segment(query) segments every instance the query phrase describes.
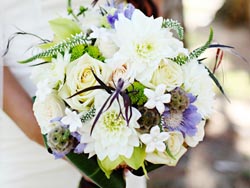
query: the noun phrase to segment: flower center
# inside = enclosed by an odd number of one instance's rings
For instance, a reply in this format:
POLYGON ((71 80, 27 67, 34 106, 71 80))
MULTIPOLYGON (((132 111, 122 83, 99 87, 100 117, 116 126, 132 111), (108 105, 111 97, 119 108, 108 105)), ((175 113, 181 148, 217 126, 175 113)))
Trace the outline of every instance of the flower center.
POLYGON ((92 80, 93 75, 90 68, 86 68, 88 69, 84 70, 83 74, 81 76, 81 83, 90 82, 88 81, 92 80))
POLYGON ((107 130, 111 132, 115 131, 119 131, 126 123, 122 116, 120 115, 115 111, 109 111, 104 114, 103 121, 104 125, 107 130))
POLYGON ((182 113, 178 113, 170 112, 169 116, 164 118, 164 122, 165 122, 167 126, 174 128, 177 128, 180 124, 181 123, 183 118, 183 114, 182 113))
POLYGON ((153 50, 153 45, 151 43, 147 42, 146 43, 138 44, 136 46, 136 51, 139 56, 143 57, 147 57, 147 54, 151 51, 153 50))

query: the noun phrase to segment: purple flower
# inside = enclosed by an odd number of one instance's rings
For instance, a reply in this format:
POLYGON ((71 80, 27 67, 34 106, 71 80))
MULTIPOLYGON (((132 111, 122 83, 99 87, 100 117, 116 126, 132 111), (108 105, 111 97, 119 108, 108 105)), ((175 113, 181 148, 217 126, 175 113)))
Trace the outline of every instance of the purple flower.
POLYGON ((85 148, 86 148, 87 144, 85 143, 79 143, 74 150, 74 153, 81 154, 79 153, 83 153, 85 148))
POLYGON ((115 27, 115 23, 118 19, 119 20, 118 14, 124 14, 125 17, 129 19, 131 19, 133 13, 135 9, 135 7, 131 4, 127 4, 125 7, 123 4, 115 5, 115 3, 112 3, 108 6, 113 7, 117 9, 113 14, 108 14, 107 16, 107 20, 108 22, 111 26, 113 28, 115 27))
POLYGON ((135 8, 132 4, 128 4, 126 9, 124 11, 124 16, 129 19, 131 19, 132 16, 135 9, 135 8))
POLYGON ((66 156, 64 155, 67 155, 70 151, 59 152, 53 151, 52 152, 53 156, 54 154, 55 159, 60 159, 64 157, 66 156))
POLYGON ((197 125, 202 119, 201 115, 197 112, 197 107, 192 104, 196 99, 197 98, 190 93, 186 94, 189 100, 189 104, 185 110, 181 111, 175 110, 173 110, 167 106, 163 114, 163 127, 169 130, 170 131, 180 131, 184 136, 184 138, 187 134, 189 136, 193 136, 196 134, 197 130, 197 125))

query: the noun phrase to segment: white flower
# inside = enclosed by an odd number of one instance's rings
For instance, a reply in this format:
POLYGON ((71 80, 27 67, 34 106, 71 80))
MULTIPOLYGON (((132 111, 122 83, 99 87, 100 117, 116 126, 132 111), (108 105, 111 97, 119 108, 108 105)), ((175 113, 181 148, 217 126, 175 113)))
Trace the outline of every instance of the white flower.
POLYGON ((194 104, 198 109, 198 112, 201 114, 203 118, 207 118, 210 116, 213 111, 213 106, 214 98, 215 94, 213 90, 213 82, 209 75, 209 74, 204 65, 200 64, 199 64, 197 60, 193 60, 190 62, 188 62, 182 66, 183 72, 184 85, 184 90, 198 97, 194 104))
MULTIPOLYGON (((163 18, 161 17, 155 19, 152 17, 148 17, 144 15, 141 11, 136 9, 133 14, 131 20, 127 18, 122 14, 118 14, 119 18, 115 23, 115 28, 114 41, 119 48, 119 50, 114 56, 114 60, 118 57, 122 59, 130 59, 132 63, 131 67, 136 73, 136 79, 141 82, 147 80, 148 82, 151 78, 153 72, 158 66, 158 65, 162 59, 176 57, 179 52, 178 48, 183 48, 183 44, 172 36, 172 33, 167 29, 162 28, 162 24, 163 18)), ((109 62, 113 60, 110 58, 109 62)))
POLYGON ((67 71, 66 76, 66 82, 64 86, 60 92, 60 96, 65 99, 65 101, 69 104, 71 108, 83 112, 81 111, 86 111, 92 106, 94 102, 94 98, 97 92, 99 92, 100 91, 93 90, 86 92, 80 94, 68 99, 69 96, 71 96, 77 92, 92 86, 99 85, 92 72, 93 69, 93 71, 99 79, 101 79, 103 82, 107 84, 110 76, 111 71, 107 65, 102 62, 90 57, 87 53, 83 55, 83 56, 76 60, 72 62, 66 67, 67 71))
POLYGON ((156 86, 160 84, 165 84, 166 86, 167 91, 170 91, 176 88, 181 86, 183 82, 183 73, 180 65, 177 64, 177 63, 170 60, 162 60, 158 67, 154 72, 152 76, 152 78, 150 82, 154 86, 156 86))
POLYGON ((47 79, 44 80, 39 82, 38 81, 36 95, 37 100, 44 101, 45 101, 46 97, 53 92, 53 84, 51 87, 51 82, 47 79))
POLYGON ((205 122, 207 121, 201 121, 197 126, 197 131, 195 135, 194 136, 190 136, 186 135, 185 139, 185 143, 186 142, 188 146, 192 147, 196 147, 200 141, 202 141, 204 137, 205 133, 204 126, 205 128, 205 122))
POLYGON ((169 138, 166 142, 167 145, 172 155, 177 155, 183 146, 184 139, 182 133, 175 131, 177 132, 169 132, 170 137, 169 138))
MULTIPOLYGON (((95 9, 94 9, 91 7, 90 6, 86 12, 85 11, 85 16, 78 17, 80 18, 79 24, 80 22, 83 31, 86 32, 90 29, 88 28, 90 28, 94 26, 99 27, 101 25, 102 17, 99 12, 99 10, 95 9)), ((98 7, 97 5, 96 7, 98 7)))
POLYGON ((169 136, 169 133, 165 132, 160 132, 160 130, 159 126, 155 125, 157 126, 152 127, 150 131, 150 134, 143 134, 140 136, 140 140, 146 145, 146 151, 147 153, 151 153, 155 151, 156 149, 159 152, 164 152, 166 148, 164 141, 168 140, 169 136))
POLYGON ((111 75, 110 81, 109 82, 110 86, 114 87, 114 89, 117 84, 119 79, 121 78, 124 82, 123 90, 127 88, 130 84, 134 82, 134 72, 129 66, 129 64, 123 64, 122 66, 115 68, 113 66, 113 70, 114 70, 111 75))
POLYGON ((178 161, 181 157, 187 150, 184 146, 181 146, 181 147, 178 153, 174 155, 174 159, 171 157, 165 152, 163 153, 164 152, 159 152, 147 153, 146 158, 146 160, 154 164, 165 164, 169 166, 174 166, 176 165, 178 161))
POLYGON ((32 72, 31 79, 36 83, 42 82, 45 80, 47 80, 47 82, 51 88, 55 88, 56 87, 60 88, 60 87, 64 81, 65 75, 65 68, 70 61, 70 55, 67 49, 63 55, 60 53, 57 54, 57 58, 53 58, 51 63, 46 63, 42 65, 34 67, 32 70, 32 72))
POLYGON ((148 89, 144 89, 144 93, 148 99, 148 100, 144 106, 150 109, 156 108, 161 115, 164 112, 165 108, 164 103, 169 103, 171 98, 171 95, 169 94, 165 94, 166 86, 163 84, 161 84, 156 87, 155 91, 148 89))
POLYGON ((46 96, 50 94, 56 87, 58 91, 59 90, 61 89, 63 82, 64 84, 65 73, 65 69, 66 65, 70 62, 70 55, 66 49, 64 56, 60 53, 57 54, 57 58, 55 59, 53 58, 51 63, 47 63, 39 66, 37 66, 32 69, 32 73, 31 78, 37 85, 36 97, 40 100, 45 100, 46 96))
POLYGON ((90 38, 94 38, 97 39, 95 43, 95 45, 97 45, 100 51, 105 58, 112 58, 115 53, 117 52, 118 48, 113 41, 113 40, 112 36, 113 32, 112 30, 109 30, 105 28, 100 28, 94 27, 92 28, 93 32, 90 34, 90 38))
POLYGON ((50 95, 46 96, 45 100, 43 101, 36 99, 33 106, 33 110, 38 123, 41 129, 42 134, 46 134, 47 133, 55 127, 55 124, 51 123, 51 120, 55 118, 62 117, 64 116, 65 105, 64 103, 59 96, 55 93, 51 93, 50 95))
MULTIPOLYGON (((139 146, 139 139, 136 132, 135 128, 139 128, 137 121, 140 117, 140 113, 134 108, 132 108, 132 117, 128 126, 126 121, 120 113, 120 108, 118 102, 114 101, 110 107, 102 113, 97 122, 93 130, 92 135, 92 139, 87 138, 82 140, 88 144, 85 149, 85 153, 90 153, 90 156, 95 153, 100 161, 108 157, 112 161, 116 160, 120 155, 129 158, 132 156, 133 151, 135 147, 139 146)), ((99 92, 95 99, 95 107, 97 107, 97 113, 100 108, 109 95, 105 92, 99 92)), ((120 102, 122 107, 122 111, 124 111, 123 106, 122 100, 120 97, 120 102)))
POLYGON ((68 108, 66 108, 65 111, 66 116, 64 116, 61 120, 62 123, 66 125, 69 125, 69 128, 70 132, 74 132, 78 130, 77 129, 82 127, 82 123, 80 118, 80 114, 77 114, 76 111, 72 111, 68 108))

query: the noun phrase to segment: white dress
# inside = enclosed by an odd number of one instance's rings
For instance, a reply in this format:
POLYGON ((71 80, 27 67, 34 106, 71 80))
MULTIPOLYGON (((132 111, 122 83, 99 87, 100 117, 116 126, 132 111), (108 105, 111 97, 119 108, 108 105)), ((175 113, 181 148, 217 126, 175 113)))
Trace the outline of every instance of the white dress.
MULTIPOLYGON (((29 140, 18 127, 0 108, 0 188, 77 188, 81 176, 78 171, 64 160, 55 160, 51 154, 47 153, 45 149, 37 144, 29 140)), ((34 33, 45 38, 51 38, 51 32, 47 21, 56 17, 66 11, 67 0, 27 0, 23 1, 19 0, 1 0, 0 5, 0 51, 2 55, 2 52, 10 35, 17 31, 17 28, 27 32, 34 33)), ((18 36, 12 43, 8 55, 1 59, 0 62, 10 67, 11 71, 30 96, 34 96, 35 88, 29 78, 30 74, 30 68, 23 65, 19 65, 17 61, 32 55, 24 53, 26 49, 37 43, 38 40, 32 37, 26 36, 18 36)), ((138 178, 130 175, 127 179, 127 187, 146 188, 146 182, 144 178, 138 178)), ((85 1, 87 0, 73 0, 73 4, 85 1)))

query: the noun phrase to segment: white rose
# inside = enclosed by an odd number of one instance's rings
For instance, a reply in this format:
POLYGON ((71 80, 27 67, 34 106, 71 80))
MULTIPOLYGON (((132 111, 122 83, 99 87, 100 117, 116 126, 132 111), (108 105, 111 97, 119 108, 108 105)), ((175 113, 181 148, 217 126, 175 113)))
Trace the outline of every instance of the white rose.
POLYGON ((118 48, 113 41, 112 36, 113 33, 112 32, 110 29, 102 28, 93 27, 91 28, 93 32, 90 35, 91 38, 97 39, 95 44, 97 45, 100 51, 105 58, 112 58, 114 54, 118 51, 118 48))
POLYGON ((178 132, 169 132, 170 136, 168 140, 166 142, 169 149, 172 154, 174 155, 178 154, 178 153, 181 149, 183 146, 184 139, 182 133, 178 132))
POLYGON ((65 105, 62 99, 55 93, 50 93, 52 94, 48 95, 44 101, 36 100, 35 101, 33 106, 33 110, 38 123, 41 129, 42 134, 46 134, 47 133, 52 129, 54 128, 55 124, 50 122, 55 118, 56 118, 64 116, 65 106, 65 105))
POLYGON ((185 143, 186 142, 188 146, 193 147, 197 146, 198 143, 203 140, 205 133, 204 129, 205 125, 205 121, 206 123, 205 119, 204 121, 201 121, 197 126, 197 131, 195 135, 194 136, 190 136, 186 135, 185 139, 185 143))
POLYGON ((146 160, 154 164, 165 164, 169 166, 174 166, 176 165, 178 161, 183 155, 187 150, 184 146, 182 146, 177 154, 174 155, 174 158, 176 159, 171 158, 170 156, 165 153, 159 152, 147 153, 146 158, 146 160))
POLYGON ((106 84, 107 84, 109 79, 111 70, 108 69, 107 65, 102 62, 91 57, 86 53, 83 56, 76 60, 70 63, 66 68, 66 82, 64 86, 60 92, 60 96, 65 99, 65 101, 69 104, 71 108, 79 111, 83 111, 87 110, 93 105, 94 99, 96 92, 98 92, 97 90, 93 90, 82 93, 73 97, 69 99, 67 98, 82 90, 91 87, 91 86, 100 85, 93 75, 92 70, 100 80, 106 84))
POLYGON ((183 75, 182 71, 181 66, 174 62, 170 60, 162 60, 158 67, 154 72, 151 79, 150 84, 154 85, 152 86, 158 86, 156 85, 162 84, 166 85, 166 89, 169 91, 181 86, 183 82, 183 75))
POLYGON ((109 83, 111 87, 113 87, 115 88, 116 84, 117 86, 118 81, 120 78, 124 80, 124 84, 123 89, 126 89, 130 84, 134 82, 134 76, 133 71, 129 68, 129 64, 124 64, 116 68, 115 69, 112 73, 110 79, 109 83))

